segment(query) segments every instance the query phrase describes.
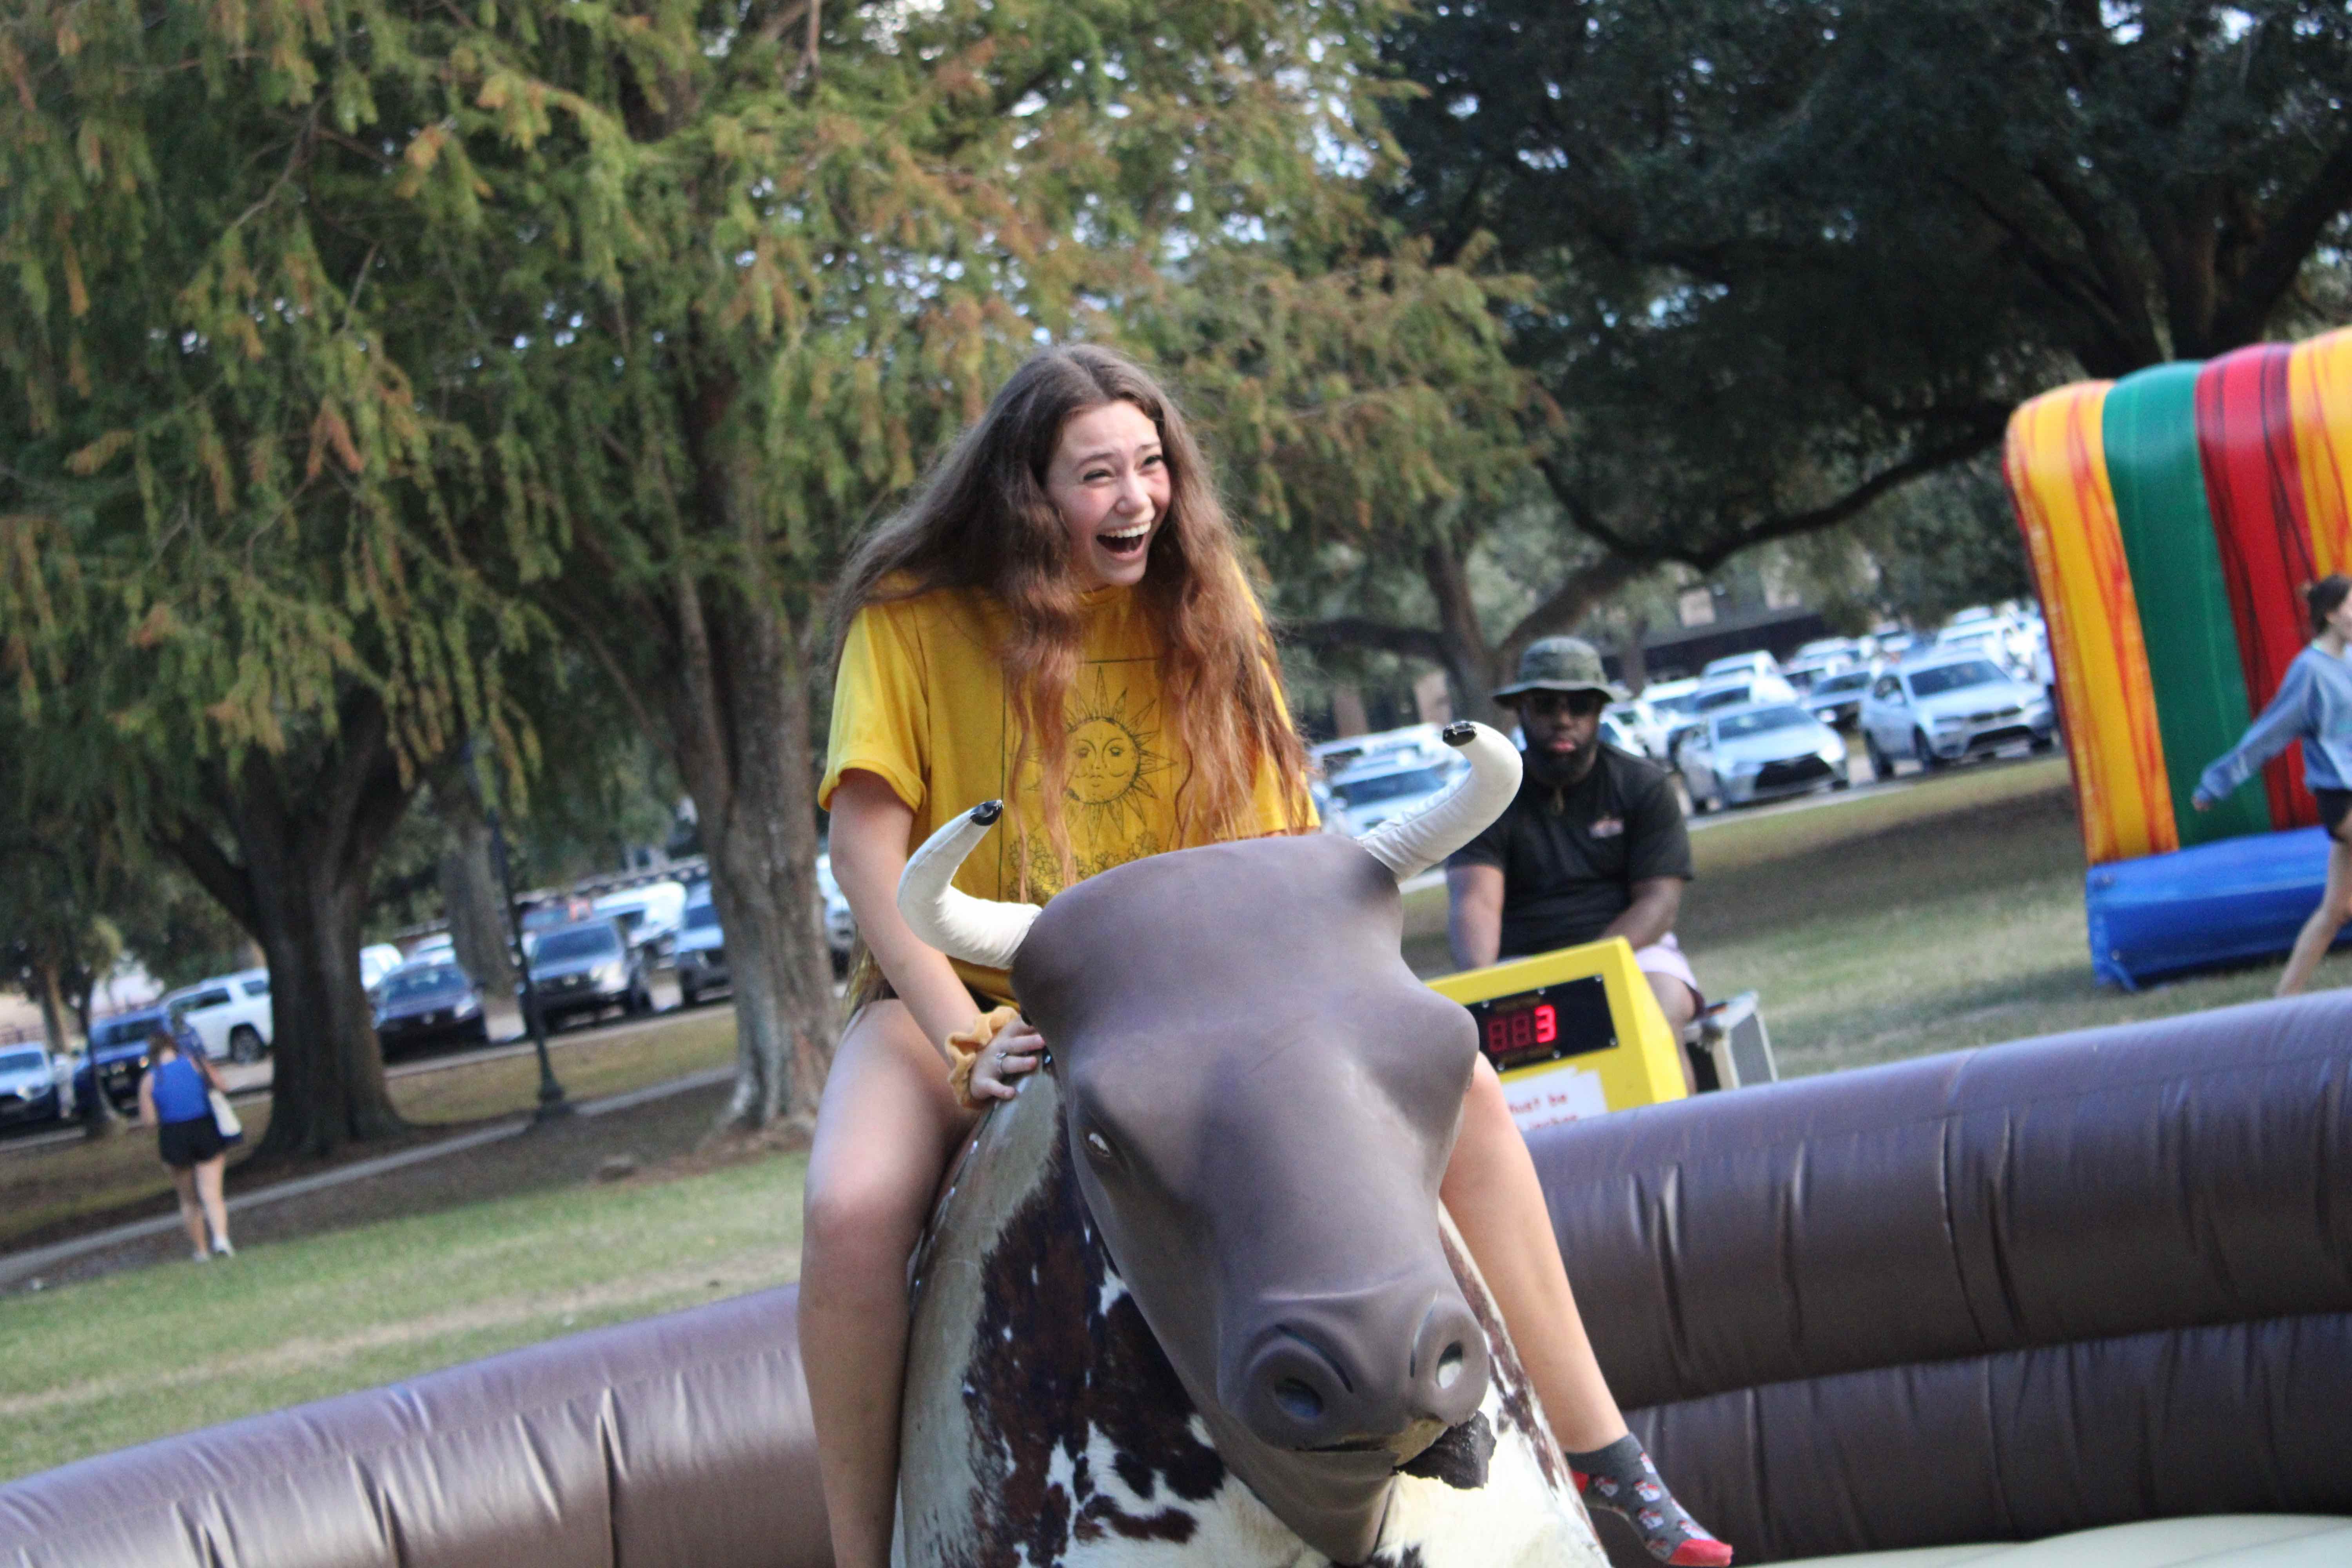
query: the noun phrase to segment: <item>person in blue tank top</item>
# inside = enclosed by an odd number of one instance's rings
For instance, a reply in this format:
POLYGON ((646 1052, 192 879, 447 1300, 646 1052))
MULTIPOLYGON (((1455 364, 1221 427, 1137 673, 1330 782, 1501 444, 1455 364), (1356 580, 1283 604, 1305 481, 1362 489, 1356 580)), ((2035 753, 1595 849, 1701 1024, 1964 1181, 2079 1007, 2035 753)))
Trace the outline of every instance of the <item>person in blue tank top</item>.
POLYGON ((2274 994, 2284 996, 2299 994, 2352 913, 2352 664, 2345 657, 2352 640, 2352 578, 2333 574, 2305 589, 2315 639, 2292 661, 2274 698, 2250 727, 2238 745, 2206 769, 2191 799, 2198 811, 2209 810, 2296 740, 2302 741, 2305 777, 2331 842, 2324 898, 2300 931, 2274 994))
POLYGON ((226 1142, 215 1120, 210 1092, 226 1088, 212 1063, 200 1053, 187 1053, 169 1029, 159 1027, 149 1037, 149 1066, 139 1090, 142 1125, 156 1128, 160 1155, 170 1171, 196 1262, 232 1254, 223 1194, 226 1142))

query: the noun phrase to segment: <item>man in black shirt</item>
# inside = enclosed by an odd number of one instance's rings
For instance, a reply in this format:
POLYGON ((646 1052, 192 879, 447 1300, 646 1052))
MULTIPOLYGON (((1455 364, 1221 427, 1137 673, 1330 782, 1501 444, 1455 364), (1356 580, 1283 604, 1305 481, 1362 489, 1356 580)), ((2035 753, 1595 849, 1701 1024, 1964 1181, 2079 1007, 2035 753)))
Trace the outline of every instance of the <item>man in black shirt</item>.
POLYGON ((1521 658, 1517 680, 1496 692, 1496 700, 1517 710, 1525 740, 1525 773, 1519 792, 1505 814, 1447 861, 1450 941, 1455 963, 1469 969, 1617 935, 1626 939, 1676 1035, 1702 1005, 1696 981, 1672 932, 1684 889, 1694 872, 1680 805, 1664 773, 1648 762, 1601 742, 1601 711, 1612 694, 1595 649, 1575 637, 1549 637, 1532 644, 1521 658))

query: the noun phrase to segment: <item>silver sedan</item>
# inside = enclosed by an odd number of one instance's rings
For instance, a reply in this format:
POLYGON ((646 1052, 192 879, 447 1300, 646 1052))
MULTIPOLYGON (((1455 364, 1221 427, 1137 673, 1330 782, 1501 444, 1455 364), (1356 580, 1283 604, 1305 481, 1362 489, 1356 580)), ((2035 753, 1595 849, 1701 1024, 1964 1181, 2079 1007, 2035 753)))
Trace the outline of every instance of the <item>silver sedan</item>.
POLYGON ((1823 788, 1843 789, 1849 785, 1846 746, 1839 735, 1794 702, 1755 702, 1709 714, 1704 726, 1683 742, 1678 765, 1696 810, 1704 813, 1732 805, 1746 805, 1823 788))

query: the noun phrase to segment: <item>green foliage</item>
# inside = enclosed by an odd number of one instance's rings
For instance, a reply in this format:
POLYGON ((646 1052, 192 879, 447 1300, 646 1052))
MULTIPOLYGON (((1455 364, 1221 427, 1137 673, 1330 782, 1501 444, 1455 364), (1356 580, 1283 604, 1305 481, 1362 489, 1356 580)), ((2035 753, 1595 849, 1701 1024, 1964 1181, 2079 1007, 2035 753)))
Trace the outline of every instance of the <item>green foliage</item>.
POLYGON ((2319 3, 2086 5, 2000 0, 1719 0, 1663 8, 1607 0, 1479 0, 1420 11, 1386 40, 1386 58, 1429 91, 1391 116, 1412 172, 1392 205, 1401 222, 1434 240, 1439 259, 1490 233, 1504 264, 1538 279, 1538 299, 1516 319, 1515 351, 1573 418, 1547 470, 1574 521, 1619 551, 1709 568, 1737 550, 1852 517, 1880 477, 1908 478, 1985 448, 2020 397, 2085 372, 2110 376, 2172 356, 2200 357, 2304 321, 2312 257, 2343 241, 2352 158, 2340 105, 2352 85, 2352 19, 2319 3))
POLYGON ((251 951, 249 938, 214 900, 179 870, 161 861, 149 861, 141 868, 139 875, 105 900, 109 917, 120 930, 122 950, 159 984, 169 989, 247 966, 251 951))
POLYGON ((318 152, 361 129, 365 95, 351 90, 354 58, 373 55, 413 85, 425 66, 395 47, 408 30, 368 6, 330 16, 310 5, 241 8, 20 7, 1 32, 0 66, 17 90, 0 94, 0 173, 11 193, 0 241, 0 425, 11 454, 0 528, 0 620, 11 627, 6 653, 25 711, 58 723, 100 722, 137 752, 190 758, 284 752, 307 723, 332 735, 340 695, 355 683, 378 694, 407 757, 435 756, 463 729, 498 721, 497 652, 520 641, 527 621, 485 594, 459 548, 459 532, 484 500, 463 437, 423 401, 397 348, 412 302, 367 287, 383 232, 414 226, 413 207, 379 177, 364 195, 318 152))
POLYGON ((1808 601, 1843 629, 1856 633, 1888 616, 1930 629, 1964 606, 2032 595, 2032 584, 2011 501, 1995 459, 1988 457, 1937 473, 1883 500, 1844 531, 1791 542, 1785 547, 1794 580, 1803 586, 1808 601))

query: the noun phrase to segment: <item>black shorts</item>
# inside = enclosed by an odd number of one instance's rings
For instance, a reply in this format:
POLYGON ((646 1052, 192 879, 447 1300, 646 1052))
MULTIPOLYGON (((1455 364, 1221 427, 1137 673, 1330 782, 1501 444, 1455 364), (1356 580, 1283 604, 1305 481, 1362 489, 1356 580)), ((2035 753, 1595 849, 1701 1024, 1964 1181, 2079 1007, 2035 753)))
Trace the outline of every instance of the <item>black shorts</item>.
POLYGON ((2346 837, 2340 830, 2348 815, 2352 815, 2352 790, 2314 788, 2312 792, 2317 805, 2322 826, 2331 837, 2346 841, 2346 837))
POLYGON ((227 1146, 210 1114, 202 1118, 162 1123, 159 1128, 159 1152, 164 1164, 174 1169, 188 1169, 222 1153, 227 1146))

